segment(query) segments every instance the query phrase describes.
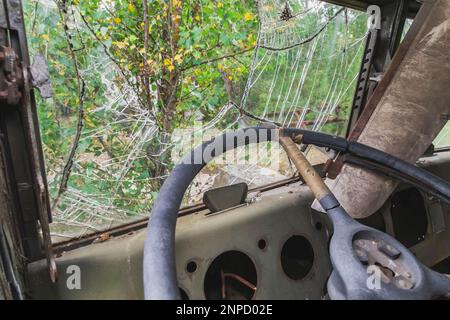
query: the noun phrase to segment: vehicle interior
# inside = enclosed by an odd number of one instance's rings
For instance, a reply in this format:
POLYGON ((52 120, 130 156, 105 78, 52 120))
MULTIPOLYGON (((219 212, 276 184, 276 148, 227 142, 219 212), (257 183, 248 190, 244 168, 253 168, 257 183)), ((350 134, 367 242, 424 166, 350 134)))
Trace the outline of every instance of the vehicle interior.
MULTIPOLYGON (((0 299, 140 299, 233 300, 283 299, 296 300, 351 299, 442 299, 450 294, 450 198, 450 146, 436 145, 436 138, 447 130, 450 110, 450 0, 331 0, 327 2, 337 6, 381 16, 369 21, 369 34, 366 39, 355 86, 351 88, 353 99, 344 137, 261 121, 239 130, 246 137, 240 140, 224 133, 223 140, 233 141, 232 146, 215 151, 214 156, 242 145, 278 140, 297 172, 290 178, 255 187, 242 182, 210 189, 202 195, 200 202, 180 207, 181 200, 189 184, 207 163, 181 164, 172 169, 147 217, 71 239, 54 242, 50 230, 54 218, 48 190, 46 169, 36 108, 37 87, 32 80, 38 77, 31 69, 21 0, 2 0, 0 8, 0 87, 0 164, 0 248, 0 299), (368 265, 380 272, 382 290, 367 289, 368 265), (256 127, 256 142, 246 136, 256 127)), ((217 142, 219 136, 202 145, 200 151, 217 142)))

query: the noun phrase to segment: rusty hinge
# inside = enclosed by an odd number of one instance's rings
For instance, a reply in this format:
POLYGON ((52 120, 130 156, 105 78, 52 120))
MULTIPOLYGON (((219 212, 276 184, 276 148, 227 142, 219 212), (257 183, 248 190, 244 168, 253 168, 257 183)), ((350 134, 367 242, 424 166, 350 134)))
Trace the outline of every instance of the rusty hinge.
POLYGON ((23 74, 20 65, 18 57, 14 50, 10 47, 0 46, 0 65, 1 69, 0 76, 0 101, 6 101, 7 104, 12 105, 17 105, 20 101, 22 94, 18 88, 23 84, 23 74))

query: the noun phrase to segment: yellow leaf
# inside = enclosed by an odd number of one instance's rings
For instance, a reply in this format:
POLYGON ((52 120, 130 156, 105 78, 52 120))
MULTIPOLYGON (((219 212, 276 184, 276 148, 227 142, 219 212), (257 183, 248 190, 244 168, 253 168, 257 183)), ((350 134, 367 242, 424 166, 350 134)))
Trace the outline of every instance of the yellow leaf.
POLYGON ((111 43, 120 49, 122 49, 126 47, 128 45, 125 42, 115 41, 111 43))
POLYGON ((168 70, 171 72, 176 68, 172 65, 170 65, 169 67, 168 65, 168 70))
POLYGON ((182 61, 182 55, 180 54, 176 54, 178 55, 175 55, 174 59, 176 62, 180 64, 182 61))
POLYGON ((249 21, 253 19, 253 15, 249 12, 248 12, 244 14, 244 19, 247 21, 249 21))
POLYGON ((171 66, 172 64, 171 60, 167 58, 165 58, 163 62, 165 66, 171 66))
POLYGON ((195 18, 196 21, 200 21, 201 19, 199 15, 196 15, 195 18))
POLYGON ((79 0, 73 0, 72 4, 76 6, 79 4, 79 0))
POLYGON ((122 22, 121 18, 117 17, 115 19, 114 17, 114 21, 116 24, 120 24, 122 22))
POLYGON ((220 71, 223 70, 223 65, 219 63, 217 67, 219 71, 220 69, 220 71))
POLYGON ((233 79, 233 78, 230 74, 230 76, 228 76, 228 78, 231 82, 233 79))
POLYGON ((135 12, 135 6, 131 3, 129 3, 128 7, 128 11, 132 13, 135 12))
POLYGON ((224 7, 224 6, 223 2, 218 2, 217 7, 220 8, 224 7))
POLYGON ((41 37, 43 40, 48 41, 49 41, 49 35, 47 34, 42 34, 41 37))
POLYGON ((86 127, 95 127, 95 125, 90 117, 85 117, 84 122, 85 120, 85 124, 88 126, 86 127))

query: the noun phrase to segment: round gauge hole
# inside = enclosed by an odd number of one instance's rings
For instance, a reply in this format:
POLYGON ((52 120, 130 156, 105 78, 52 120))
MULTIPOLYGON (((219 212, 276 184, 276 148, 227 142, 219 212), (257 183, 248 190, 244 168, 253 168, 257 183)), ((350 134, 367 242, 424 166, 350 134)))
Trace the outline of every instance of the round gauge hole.
POLYGON ((262 239, 261 238, 258 242, 258 248, 262 250, 263 250, 267 247, 267 243, 266 240, 262 239))
POLYGON ((188 273, 193 273, 197 270, 197 266, 196 262, 192 261, 191 261, 186 265, 186 269, 188 273))
POLYGON ((251 300, 255 293, 257 288, 257 273, 256 268, 249 256, 239 251, 228 251, 221 254, 215 258, 209 267, 206 273, 204 283, 204 291, 206 299, 211 300, 251 300))
POLYGON ((304 237, 299 235, 295 235, 288 239, 285 243, 282 248, 281 255, 281 263, 283 270, 288 277, 294 280, 300 280, 304 278, 309 272, 313 266, 314 258, 314 251, 312 246, 308 239, 304 237))
POLYGON ((315 225, 316 230, 320 231, 321 229, 322 231, 323 226, 321 222, 316 222, 315 225))

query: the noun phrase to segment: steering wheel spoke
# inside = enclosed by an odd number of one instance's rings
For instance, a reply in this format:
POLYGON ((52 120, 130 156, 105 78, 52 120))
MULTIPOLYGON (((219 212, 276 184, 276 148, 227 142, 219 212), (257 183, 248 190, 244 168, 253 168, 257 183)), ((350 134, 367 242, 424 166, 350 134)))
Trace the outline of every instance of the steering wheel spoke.
MULTIPOLYGON (((431 299, 447 295, 450 291, 450 282, 448 277, 433 271, 424 265, 404 246, 393 237, 383 232, 363 225, 351 218, 305 157, 291 138, 287 137, 280 137, 280 142, 300 174, 328 215, 332 223, 334 232, 330 244, 330 255, 334 271, 328 283, 328 291, 331 299, 431 299)), ((301 135, 294 138, 297 143, 301 142, 301 135)))

